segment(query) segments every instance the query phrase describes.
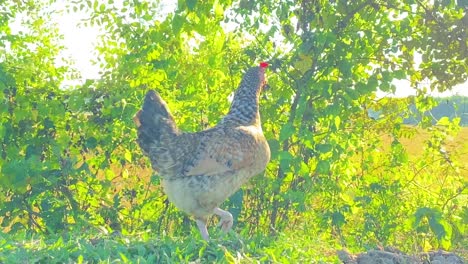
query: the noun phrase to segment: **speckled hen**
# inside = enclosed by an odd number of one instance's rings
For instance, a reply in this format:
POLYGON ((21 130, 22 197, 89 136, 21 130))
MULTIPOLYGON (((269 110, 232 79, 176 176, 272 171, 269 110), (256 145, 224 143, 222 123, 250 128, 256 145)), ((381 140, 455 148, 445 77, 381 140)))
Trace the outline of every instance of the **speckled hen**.
POLYGON ((247 181, 264 170, 270 158, 270 150, 262 131, 259 112, 259 97, 265 85, 265 70, 268 64, 263 62, 257 67, 252 67, 247 71, 234 95, 231 107, 227 115, 214 127, 195 133, 187 133, 179 130, 164 100, 154 91, 149 91, 146 95, 142 109, 133 117, 138 129, 138 143, 145 155, 150 158, 153 169, 160 175, 163 188, 169 199, 176 207, 195 218, 203 239, 208 240, 209 236, 206 225, 207 219, 212 213, 221 217, 220 225, 223 231, 229 231, 233 224, 233 218, 230 213, 219 208, 222 203, 235 192, 247 181))

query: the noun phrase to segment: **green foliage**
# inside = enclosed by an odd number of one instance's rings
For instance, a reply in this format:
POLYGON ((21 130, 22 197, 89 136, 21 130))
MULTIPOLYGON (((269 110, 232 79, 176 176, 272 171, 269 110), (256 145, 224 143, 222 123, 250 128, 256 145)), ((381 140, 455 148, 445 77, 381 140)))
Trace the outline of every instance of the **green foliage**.
POLYGON ((21 255, 34 256, 37 261, 46 262, 55 257, 64 262, 119 260, 125 262, 152 261, 210 261, 233 262, 237 260, 269 262, 332 260, 331 254, 319 254, 310 246, 315 244, 313 237, 331 247, 346 247, 356 250, 382 245, 395 245, 407 250, 460 247, 466 244, 466 152, 448 152, 444 149, 459 130, 459 118, 441 118, 436 125, 425 113, 438 103, 426 94, 429 89, 443 91, 467 79, 466 27, 467 11, 450 2, 415 1, 389 1, 380 3, 369 1, 200 1, 178 1, 175 12, 163 16, 158 2, 124 1, 120 3, 89 1, 67 3, 70 11, 82 10, 90 16, 84 23, 100 26, 104 32, 99 41, 97 63, 102 67, 102 78, 71 89, 61 89, 60 84, 67 74, 75 74, 70 67, 57 67, 54 61, 60 50, 57 27, 48 23, 47 2, 2 2, 0 21, 0 178, 0 223, 4 233, 63 233, 64 241, 56 237, 50 242, 41 239, 35 250, 29 250, 28 245, 14 249, 11 241, 21 235, 1 239, 0 261, 22 261, 21 255), (200 242, 192 221, 168 203, 147 161, 136 146, 132 118, 148 88, 156 88, 167 102, 180 127, 187 131, 196 131, 214 125, 227 111, 229 104, 226 100, 238 84, 242 70, 262 60, 270 61, 268 97, 260 102, 263 127, 272 151, 272 159, 263 177, 258 177, 223 205, 235 215, 235 230, 241 236, 222 246, 200 242), (136 234, 149 229, 160 239, 131 238, 130 242, 120 237, 92 241, 86 234, 73 240, 65 237, 96 226, 114 234, 136 234), (418 96, 403 99, 375 98, 375 91, 394 91, 393 80, 407 78, 418 91, 418 96), (22 11, 27 12, 26 31, 12 34, 10 26, 22 11), (428 134, 418 155, 410 155, 411 148, 403 141, 416 141, 422 131, 428 134), (403 121, 416 113, 420 118, 419 128, 404 126, 403 121), (380 115, 375 120, 368 117, 370 109, 380 115), (76 252, 75 241, 84 249, 84 253, 76 252), (423 58, 419 65, 413 58, 419 54, 423 58), (55 255, 48 255, 49 248, 54 248, 55 255))
POLYGON ((187 263, 191 262, 210 263, 238 263, 267 262, 296 263, 300 262, 315 263, 323 263, 338 262, 332 251, 325 249, 330 246, 328 242, 308 237, 298 236, 300 243, 291 236, 282 236, 276 241, 268 237, 260 236, 244 239, 240 239, 233 234, 208 242, 193 238, 187 237, 183 239, 177 239, 165 237, 155 238, 147 232, 131 236, 114 236, 99 234, 93 231, 88 231, 87 234, 73 233, 68 237, 54 236, 45 239, 36 236, 28 237, 22 237, 0 236, 0 261, 7 263, 19 263, 23 262, 36 263, 50 262, 97 263, 122 262, 127 263, 187 263), (23 242, 15 243, 15 239, 23 242))

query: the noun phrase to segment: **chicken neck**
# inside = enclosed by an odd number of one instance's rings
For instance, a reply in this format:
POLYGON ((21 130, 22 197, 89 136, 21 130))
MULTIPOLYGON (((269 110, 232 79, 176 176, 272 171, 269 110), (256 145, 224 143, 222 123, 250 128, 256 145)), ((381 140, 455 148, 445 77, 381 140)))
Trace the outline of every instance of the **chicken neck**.
POLYGON ((252 125, 260 125, 260 121, 258 96, 254 94, 248 95, 240 94, 236 94, 232 103, 229 113, 223 118, 223 123, 227 124, 236 125, 236 126, 241 125, 245 126, 252 125))

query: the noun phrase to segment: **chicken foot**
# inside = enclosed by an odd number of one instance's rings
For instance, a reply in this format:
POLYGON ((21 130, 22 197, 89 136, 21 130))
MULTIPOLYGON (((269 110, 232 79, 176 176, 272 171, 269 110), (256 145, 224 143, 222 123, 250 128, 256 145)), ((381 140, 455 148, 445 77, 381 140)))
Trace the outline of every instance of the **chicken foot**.
POLYGON ((221 217, 221 218, 220 222, 218 226, 221 226, 222 231, 227 232, 232 228, 233 222, 233 218, 232 214, 227 211, 223 210, 219 208, 215 208, 213 211, 213 213, 221 217))
MULTIPOLYGON (((219 208, 215 208, 213 211, 214 214, 219 215, 221 219, 218 226, 221 226, 221 228, 223 232, 227 232, 232 228, 233 222, 233 218, 232 214, 227 211, 223 210, 219 208)), ((207 229, 206 220, 202 219, 196 219, 196 223, 202 237, 205 241, 209 241, 209 234, 207 229)))

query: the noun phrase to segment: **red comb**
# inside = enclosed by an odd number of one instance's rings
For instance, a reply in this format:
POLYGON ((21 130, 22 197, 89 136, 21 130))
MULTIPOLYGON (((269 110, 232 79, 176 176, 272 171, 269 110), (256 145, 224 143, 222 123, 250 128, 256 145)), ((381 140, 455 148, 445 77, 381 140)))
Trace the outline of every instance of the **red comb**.
POLYGON ((270 65, 266 62, 261 62, 260 65, 261 68, 265 68, 269 66, 270 65))

